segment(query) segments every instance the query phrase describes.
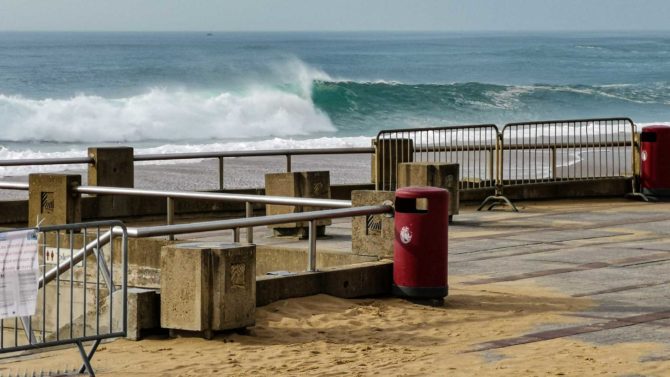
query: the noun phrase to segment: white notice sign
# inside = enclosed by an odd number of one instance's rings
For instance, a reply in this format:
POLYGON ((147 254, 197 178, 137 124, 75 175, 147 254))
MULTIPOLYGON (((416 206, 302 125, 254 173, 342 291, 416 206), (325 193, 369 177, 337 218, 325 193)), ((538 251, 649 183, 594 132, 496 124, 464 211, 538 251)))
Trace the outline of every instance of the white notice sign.
POLYGON ((38 244, 36 232, 32 230, 23 230, 0 233, 0 319, 34 315, 36 308, 39 276, 38 257, 38 244))

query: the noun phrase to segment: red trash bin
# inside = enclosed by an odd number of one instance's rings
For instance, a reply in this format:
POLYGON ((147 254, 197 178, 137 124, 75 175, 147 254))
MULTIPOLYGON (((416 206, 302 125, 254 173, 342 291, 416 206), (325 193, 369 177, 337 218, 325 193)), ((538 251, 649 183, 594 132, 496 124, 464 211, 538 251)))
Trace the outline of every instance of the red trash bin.
POLYGON ((670 127, 661 125, 645 126, 640 135, 641 152, 640 156, 641 164, 641 172, 640 176, 642 193, 646 195, 655 197, 670 196, 670 127))
POLYGON ((405 187, 397 190, 395 196, 395 229, 394 252, 394 266, 393 270, 394 282, 393 290, 396 295, 415 298, 441 299, 448 294, 447 274, 448 260, 448 214, 449 194, 447 190, 433 187, 405 187))

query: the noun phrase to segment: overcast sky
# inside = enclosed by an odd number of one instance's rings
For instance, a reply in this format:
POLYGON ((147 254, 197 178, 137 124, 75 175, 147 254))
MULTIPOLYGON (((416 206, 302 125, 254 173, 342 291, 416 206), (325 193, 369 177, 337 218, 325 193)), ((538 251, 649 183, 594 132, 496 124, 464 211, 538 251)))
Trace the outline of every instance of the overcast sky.
POLYGON ((670 30, 670 0, 189 0, 0 0, 0 30, 73 31, 298 31, 310 30, 343 31, 380 30, 446 30, 450 31, 499 30, 509 31, 528 30, 670 30))

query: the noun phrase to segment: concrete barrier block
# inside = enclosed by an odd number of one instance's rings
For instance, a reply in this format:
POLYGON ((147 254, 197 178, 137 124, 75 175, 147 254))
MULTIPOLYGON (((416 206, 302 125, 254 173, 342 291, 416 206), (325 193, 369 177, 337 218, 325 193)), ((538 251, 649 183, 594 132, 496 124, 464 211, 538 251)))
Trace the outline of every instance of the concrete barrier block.
MULTIPOLYGON (((265 194, 269 196, 283 196, 294 197, 331 199, 329 171, 311 171, 308 172, 269 173, 265 175, 265 194)), ((275 235, 284 236, 297 236, 303 238, 307 236, 308 228, 308 222, 298 222, 294 223, 287 223, 268 226, 273 230, 275 235)), ((274 215, 292 213, 306 212, 318 209, 310 206, 300 206, 266 205, 266 215, 274 215)), ((331 219, 317 220, 317 230, 320 235, 325 235, 325 226, 332 224, 331 219)))
POLYGON ((160 316, 161 328, 198 332, 210 339, 215 331, 247 327, 254 324, 256 294, 255 273, 255 245, 230 244, 214 242, 199 242, 172 245, 163 247, 161 253, 161 302, 160 316))
POLYGON ((437 163, 423 163, 416 162, 412 163, 400 163, 398 170, 398 188, 413 186, 426 186, 443 188, 449 191, 450 195, 449 210, 449 215, 452 216, 459 213, 459 164, 437 163))
MULTIPOLYGON (((393 218, 383 214, 378 215, 359 216, 352 218, 352 253, 358 255, 374 256, 382 258, 393 258, 394 224, 393 218)), ((382 205, 386 202, 393 202, 394 198, 394 191, 389 191, 358 190, 352 192, 352 206, 382 205)))

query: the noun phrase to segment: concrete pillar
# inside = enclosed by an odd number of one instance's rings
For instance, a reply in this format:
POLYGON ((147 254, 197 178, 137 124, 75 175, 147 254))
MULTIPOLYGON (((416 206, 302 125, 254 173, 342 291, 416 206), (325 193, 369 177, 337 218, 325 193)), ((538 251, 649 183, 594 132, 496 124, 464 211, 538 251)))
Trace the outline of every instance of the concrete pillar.
MULTIPOLYGON (((322 198, 331 199, 329 171, 312 171, 310 172, 273 173, 265 175, 265 194, 269 196, 281 196, 311 198, 322 198)), ((308 234, 308 222, 296 222, 269 226, 273 231, 276 236, 297 236, 301 238, 306 238, 308 234)), ((274 215, 312 211, 318 209, 310 206, 298 206, 266 205, 266 215, 274 215)), ((317 220, 317 233, 320 237, 325 234, 325 227, 333 222, 329 219, 317 220)))
POLYGON ((398 170, 398 188, 413 186, 426 186, 443 188, 449 191, 450 195, 449 210, 449 215, 452 216, 459 213, 459 164, 437 163, 400 163, 398 170))
MULTIPOLYGON (((375 256, 381 258, 393 258, 394 226, 394 219, 388 215, 382 214, 377 215, 357 216, 352 219, 352 253, 356 255, 369 256, 375 256)), ((394 201, 394 191, 388 191, 360 190, 354 190, 351 197, 353 206, 380 205, 394 201)))
POLYGON ((255 276, 255 245, 228 244, 215 242, 200 242, 164 246, 161 251, 161 276, 160 319, 161 327, 170 329, 173 336, 181 331, 197 332, 209 340, 215 331, 241 328, 255 324, 256 281, 255 276))
POLYGON ((412 162, 414 157, 414 149, 413 140, 408 138, 394 138, 392 139, 381 139, 373 143, 375 147, 376 151, 372 158, 372 181, 375 183, 378 190, 395 190, 397 182, 397 170, 398 164, 405 162, 412 162))
POLYGON ((94 160, 88 167, 88 185, 95 186, 126 187, 134 188, 134 150, 130 147, 93 147, 88 149, 88 156, 94 160))
POLYGON ((40 220, 41 225, 58 225, 81 222, 81 196, 75 190, 81 183, 81 175, 54 174, 29 174, 29 211, 28 222, 30 227, 36 226, 40 220))

